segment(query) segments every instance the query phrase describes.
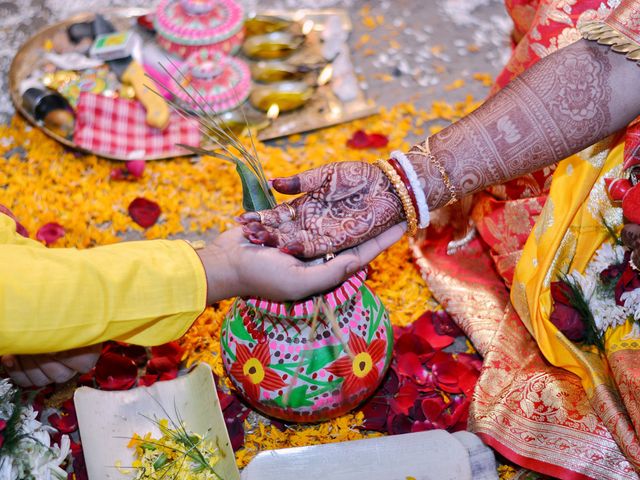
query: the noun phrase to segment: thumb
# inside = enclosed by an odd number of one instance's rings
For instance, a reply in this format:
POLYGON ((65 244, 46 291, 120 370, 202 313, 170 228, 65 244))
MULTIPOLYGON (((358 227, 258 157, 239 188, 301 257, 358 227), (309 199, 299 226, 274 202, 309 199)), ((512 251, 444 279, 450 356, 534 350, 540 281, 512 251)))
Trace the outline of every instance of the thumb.
POLYGON ((312 169, 293 176, 288 177, 276 178, 272 180, 272 184, 275 190, 281 193, 291 195, 314 191, 320 188, 326 178, 328 173, 327 166, 312 169))

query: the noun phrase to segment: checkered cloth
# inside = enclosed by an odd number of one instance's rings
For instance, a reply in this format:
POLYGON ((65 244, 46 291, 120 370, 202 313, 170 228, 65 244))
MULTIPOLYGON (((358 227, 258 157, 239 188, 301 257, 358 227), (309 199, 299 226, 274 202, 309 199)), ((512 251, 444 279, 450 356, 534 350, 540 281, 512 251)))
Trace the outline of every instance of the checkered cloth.
POLYGON ((146 113, 145 108, 140 102, 118 98, 114 98, 83 92, 80 96, 76 112, 76 121, 74 135, 74 142, 81 147, 96 153, 107 155, 125 160, 130 159, 146 159, 168 157, 186 152, 175 145, 180 143, 192 146, 200 146, 201 134, 196 121, 186 119, 172 111, 168 126, 163 130, 151 127, 145 123, 146 113))

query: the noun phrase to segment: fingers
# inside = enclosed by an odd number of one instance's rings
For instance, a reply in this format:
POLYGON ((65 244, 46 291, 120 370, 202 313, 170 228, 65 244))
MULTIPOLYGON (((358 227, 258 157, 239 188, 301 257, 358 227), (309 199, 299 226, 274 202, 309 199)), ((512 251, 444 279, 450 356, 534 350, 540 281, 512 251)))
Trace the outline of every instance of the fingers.
POLYGON ((326 179, 328 172, 326 166, 315 168, 290 177, 276 178, 272 180, 272 184, 275 190, 281 193, 292 195, 318 190, 322 185, 326 179))
MULTIPOLYGON (((59 364, 60 367, 65 367, 66 369, 75 373, 85 373, 91 370, 95 365, 100 355, 102 348, 102 344, 91 346, 59 353, 54 356, 55 364, 59 364)), ((50 374, 48 370, 44 370, 47 375, 58 383, 62 383, 72 377, 62 380, 57 379, 63 377, 57 376, 55 380, 50 374)), ((62 370, 57 366, 56 374, 59 370, 62 376, 62 370)))
POLYGON ((406 231, 406 222, 390 227, 392 228, 354 248, 346 250, 330 261, 323 264, 310 266, 305 264, 297 267, 303 269, 299 283, 304 286, 299 296, 304 297, 324 291, 336 286, 347 278, 366 266, 380 254, 401 239, 406 231))
POLYGON ((298 230, 290 234, 280 234, 278 238, 278 246, 283 252, 300 257, 307 258, 319 257, 328 253, 333 253, 339 250, 341 246, 329 236, 314 234, 305 230, 298 230))
POLYGON ((8 373, 15 383, 22 387, 40 387, 51 383, 51 381, 38 366, 35 360, 32 356, 26 355, 24 356, 18 356, 14 357, 15 365, 13 369, 8 369, 8 373))
POLYGON ((269 210, 263 210, 259 212, 245 212, 237 219, 241 225, 248 225, 252 223, 258 223, 270 227, 276 228, 283 223, 291 221, 295 219, 296 213, 295 207, 288 203, 281 203, 274 208, 269 210))

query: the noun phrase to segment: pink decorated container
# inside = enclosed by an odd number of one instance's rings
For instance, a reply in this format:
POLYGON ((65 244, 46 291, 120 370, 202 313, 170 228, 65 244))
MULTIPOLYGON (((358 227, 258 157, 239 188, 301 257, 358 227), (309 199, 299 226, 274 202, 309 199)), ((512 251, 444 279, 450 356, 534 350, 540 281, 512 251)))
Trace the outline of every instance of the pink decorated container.
POLYGON ((267 415, 288 421, 305 422, 321 421, 341 415, 354 408, 374 392, 382 380, 390 364, 393 344, 393 332, 387 312, 381 301, 365 283, 366 273, 362 271, 353 276, 337 288, 324 296, 325 306, 335 313, 337 327, 330 322, 322 309, 313 326, 316 304, 312 299, 292 304, 271 302, 257 299, 237 299, 227 314, 221 329, 221 350, 224 365, 235 387, 252 406, 267 415))
POLYGON ((188 95, 193 96, 201 106, 204 102, 211 112, 220 113, 235 108, 245 101, 251 90, 251 78, 250 71, 246 63, 237 58, 224 55, 218 52, 213 53, 205 50, 200 50, 189 57, 183 67, 182 76, 179 81, 182 88, 176 91, 177 97, 191 108, 199 108, 188 95))
POLYGON ((232 54, 238 49, 244 39, 244 11, 241 5, 232 0, 161 0, 157 6, 154 18, 154 27, 157 33, 157 42, 165 49, 185 59, 191 55, 202 50, 212 53, 217 52, 232 54))

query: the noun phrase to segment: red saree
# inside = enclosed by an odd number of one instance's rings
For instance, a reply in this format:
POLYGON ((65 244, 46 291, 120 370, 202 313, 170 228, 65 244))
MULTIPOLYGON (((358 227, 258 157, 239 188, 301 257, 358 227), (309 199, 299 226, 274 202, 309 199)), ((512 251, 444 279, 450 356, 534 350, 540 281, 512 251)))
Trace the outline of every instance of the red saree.
MULTIPOLYGON (((453 237, 450 230, 433 228, 414 242, 413 247, 417 262, 434 295, 457 321, 484 358, 483 371, 475 391, 469 419, 469 428, 500 453, 515 463, 538 472, 566 479, 636 479, 640 468, 640 444, 635 426, 640 425, 640 369, 630 359, 633 352, 625 350, 608 355, 608 369, 601 374, 611 378, 611 386, 601 384, 588 397, 578 376, 548 363, 511 303, 509 289, 521 251, 536 221, 544 223, 545 219, 540 217, 549 189, 553 168, 549 168, 493 188, 476 197, 471 212, 478 234, 473 241, 457 254, 447 255, 447 243, 453 237)), ((496 82, 495 89, 499 89, 542 57, 581 38, 578 27, 586 22, 605 19, 619 2, 612 0, 507 0, 507 8, 514 21, 512 57, 496 82)), ((625 152, 633 150, 634 133, 629 130, 625 152)))

